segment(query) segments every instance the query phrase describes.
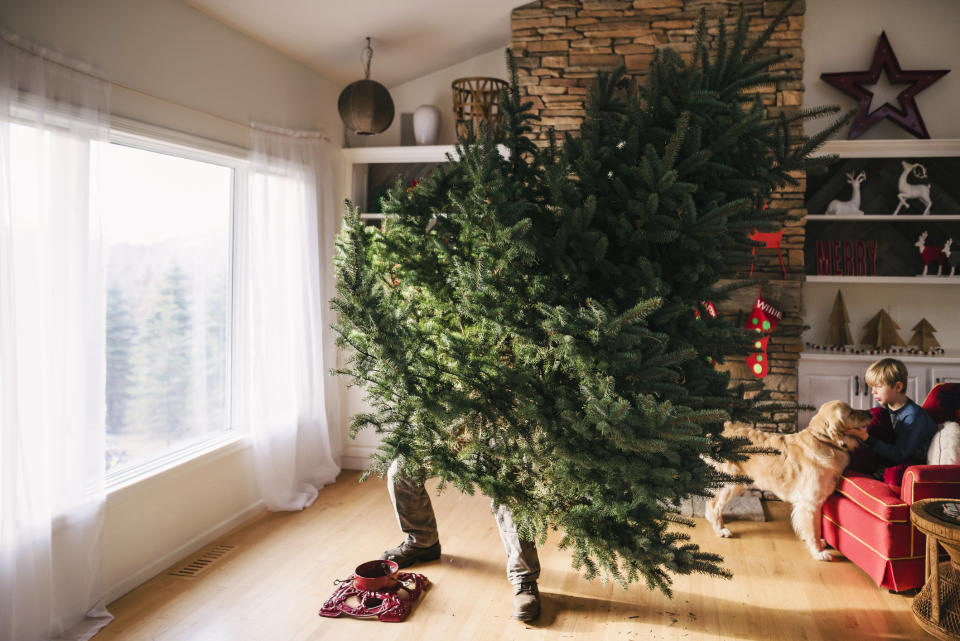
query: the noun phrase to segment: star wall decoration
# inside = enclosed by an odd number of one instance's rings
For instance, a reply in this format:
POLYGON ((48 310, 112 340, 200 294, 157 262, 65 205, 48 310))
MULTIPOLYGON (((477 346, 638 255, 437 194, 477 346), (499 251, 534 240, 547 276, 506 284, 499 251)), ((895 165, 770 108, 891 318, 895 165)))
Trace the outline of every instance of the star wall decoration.
POLYGON ((930 138, 915 99, 916 95, 944 76, 950 70, 902 70, 885 33, 881 32, 869 71, 824 73, 820 76, 822 80, 857 100, 859 108, 857 115, 849 130, 848 139, 857 138, 875 124, 887 118, 918 138, 930 138), (887 102, 872 112, 870 110, 873 93, 862 85, 875 85, 880 77, 881 71, 885 71, 890 84, 910 84, 896 96, 900 109, 887 102))

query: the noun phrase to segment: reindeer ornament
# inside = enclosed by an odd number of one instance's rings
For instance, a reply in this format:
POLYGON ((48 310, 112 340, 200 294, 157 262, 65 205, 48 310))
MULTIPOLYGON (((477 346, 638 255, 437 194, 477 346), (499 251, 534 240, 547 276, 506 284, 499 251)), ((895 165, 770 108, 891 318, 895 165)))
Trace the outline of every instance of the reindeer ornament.
POLYGON ((937 264, 937 276, 941 275, 944 267, 951 253, 952 238, 947 240, 943 247, 931 245, 926 245, 926 240, 928 235, 928 231, 923 231, 920 235, 915 245, 920 252, 922 262, 924 266, 923 271, 920 275, 924 276, 928 275, 928 269, 931 263, 937 264))
POLYGON ((952 245, 953 239, 949 238, 945 243, 942 252, 946 259, 946 263, 950 267, 949 276, 957 275, 960 271, 960 249, 956 250, 957 251, 952 250, 952 245))
POLYGON ((860 185, 865 181, 866 177, 865 171, 861 171, 855 177, 853 173, 846 173, 846 180, 852 187, 852 197, 849 201, 836 200, 832 200, 827 207, 826 214, 833 215, 863 215, 864 213, 860 208, 861 195, 860 190, 860 185))
POLYGON ((907 200, 914 199, 920 199, 925 205, 925 209, 922 215, 929 215, 932 203, 930 196, 930 184, 912 184, 908 182, 908 175, 912 172, 916 178, 923 180, 927 180, 927 174, 924 166, 919 163, 909 163, 901 160, 903 170, 898 181, 898 196, 899 203, 892 215, 897 215, 901 208, 908 207, 907 200))

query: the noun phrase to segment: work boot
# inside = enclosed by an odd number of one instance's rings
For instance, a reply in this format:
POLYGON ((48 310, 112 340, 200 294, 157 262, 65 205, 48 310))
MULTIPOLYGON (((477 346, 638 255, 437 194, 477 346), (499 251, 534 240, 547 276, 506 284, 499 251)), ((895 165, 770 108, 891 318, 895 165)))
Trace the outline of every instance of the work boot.
POLYGON ((521 621, 531 621, 535 619, 540 615, 541 607, 537 581, 530 581, 521 583, 515 586, 515 593, 513 599, 513 617, 521 621))
POLYGON ((406 541, 399 546, 385 550, 379 557, 382 560, 388 560, 396 562, 401 569, 409 566, 417 562, 435 560, 440 558, 441 554, 441 546, 438 542, 431 546, 424 548, 419 548, 408 545, 406 541))

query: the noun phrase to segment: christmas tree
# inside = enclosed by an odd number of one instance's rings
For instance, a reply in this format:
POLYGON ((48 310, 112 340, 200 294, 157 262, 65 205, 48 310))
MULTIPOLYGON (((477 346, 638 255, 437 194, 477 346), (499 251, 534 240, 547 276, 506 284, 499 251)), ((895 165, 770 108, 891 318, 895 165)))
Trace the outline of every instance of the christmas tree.
POLYGON ((889 316, 885 310, 881 309, 864 327, 865 331, 860 343, 879 349, 888 349, 894 346, 903 346, 904 342, 897 332, 900 329, 898 324, 889 316))
POLYGON ((914 333, 908 345, 916 346, 921 350, 926 351, 935 347, 939 347, 939 343, 933 335, 937 330, 924 318, 911 329, 914 333))
POLYGON ((829 318, 830 324, 826 340, 826 344, 832 346, 842 346, 855 344, 849 329, 849 318, 843 297, 839 289, 829 318))
POLYGON ((528 140, 531 119, 514 83, 502 100, 506 154, 500 154, 489 130, 413 190, 391 191, 382 231, 365 228, 353 209, 338 242, 338 336, 353 356, 343 372, 365 388, 373 411, 354 417, 351 430, 371 427, 385 434, 372 471, 382 473, 394 457, 410 475, 421 467, 466 492, 478 490, 512 510, 523 537, 542 541, 550 528, 562 531, 561 545, 572 550, 574 562, 590 578, 599 573, 625 584, 639 579, 670 594, 670 573, 703 572, 726 576, 719 556, 700 550, 681 529, 693 523, 678 514, 682 499, 706 495, 723 479, 702 457, 725 460, 744 456, 744 443, 720 436, 723 420, 757 418, 757 408, 715 363, 734 353, 744 357, 751 340, 735 321, 695 314, 704 301, 724 299, 728 291, 717 282, 748 261, 753 245, 746 236, 753 230, 779 228, 786 212, 762 206, 771 192, 812 163, 807 156, 831 131, 810 140, 794 139, 800 118, 768 117, 763 104, 744 90, 780 79, 768 69, 784 58, 760 53, 775 25, 747 44, 747 20, 742 14, 734 35, 722 28, 712 46, 701 14, 695 55, 689 64, 669 49, 655 55, 643 88, 616 72, 599 77, 579 136, 540 150, 528 140))

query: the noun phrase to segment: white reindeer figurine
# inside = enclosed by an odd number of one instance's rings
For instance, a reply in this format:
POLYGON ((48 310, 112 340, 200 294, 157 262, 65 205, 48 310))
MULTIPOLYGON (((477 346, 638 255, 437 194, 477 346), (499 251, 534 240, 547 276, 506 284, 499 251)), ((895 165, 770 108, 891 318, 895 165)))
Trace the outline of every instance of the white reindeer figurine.
POLYGON ((866 177, 865 171, 861 171, 855 176, 851 173, 846 173, 846 180, 852 187, 852 197, 849 201, 836 200, 832 200, 827 207, 826 213, 832 215, 863 215, 864 213, 860 208, 860 202, 861 198, 860 189, 860 185, 865 181, 866 177))
POLYGON ((892 215, 897 215, 901 208, 908 206, 907 200, 912 199, 920 199, 925 205, 925 209, 922 215, 929 215, 932 203, 930 196, 930 184, 912 184, 908 182, 907 177, 912 171, 915 177, 921 180, 927 180, 927 174, 924 166, 919 163, 912 164, 901 160, 903 170, 899 178, 898 185, 899 192, 898 195, 899 204, 892 215))

